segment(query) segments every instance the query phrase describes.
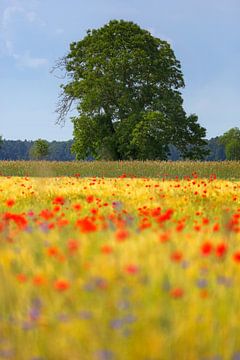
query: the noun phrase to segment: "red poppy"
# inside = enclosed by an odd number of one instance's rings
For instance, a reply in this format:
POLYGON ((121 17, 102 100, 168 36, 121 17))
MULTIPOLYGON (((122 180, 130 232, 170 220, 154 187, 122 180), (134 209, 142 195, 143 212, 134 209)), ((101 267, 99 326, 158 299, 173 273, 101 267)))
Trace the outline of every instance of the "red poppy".
POLYGON ((209 219, 207 218, 203 218, 202 221, 203 225, 205 225, 209 224, 209 219))
POLYGON ((47 249, 47 252, 48 256, 53 257, 54 257, 58 256, 60 252, 59 251, 58 247, 54 246, 50 247, 47 249))
POLYGON ((225 243, 221 243, 219 244, 218 244, 215 250, 216 256, 218 257, 222 257, 226 254, 228 246, 227 248, 227 245, 225 243))
POLYGON ((234 253, 233 256, 233 260, 238 263, 240 263, 240 251, 238 251, 234 253))
POLYGON ((102 253, 105 254, 110 254, 114 251, 113 250, 112 246, 108 245, 102 245, 101 250, 102 253))
POLYGON ((208 290, 204 289, 203 288, 200 292, 200 297, 204 299, 206 299, 209 295, 208 290))
POLYGON ((25 283, 27 280, 27 276, 25 274, 21 273, 19 275, 18 273, 16 277, 19 283, 25 283))
POLYGON ((183 255, 180 251, 176 251, 172 253, 170 257, 173 262, 181 262, 182 258, 183 260, 183 255))
POLYGON ((58 205, 56 205, 53 209, 54 212, 57 212, 61 210, 61 207, 58 205))
POLYGON ((39 215, 41 217, 45 220, 48 220, 53 218, 54 217, 54 213, 51 211, 47 209, 45 209, 41 211, 39 215))
POLYGON ((69 239, 68 242, 67 246, 70 253, 74 253, 75 252, 79 249, 79 243, 78 241, 73 239, 69 239))
POLYGON ((184 293, 183 289, 181 288, 173 288, 170 292, 171 297, 176 299, 179 298, 183 297, 184 293))
POLYGON ((55 281, 54 286, 55 289, 60 292, 63 292, 69 289, 70 287, 70 283, 66 280, 62 279, 58 279, 60 280, 55 281))
POLYGON ((41 275, 37 275, 33 277, 33 281, 32 279, 34 285, 39 286, 43 285, 45 282, 45 278, 41 275))
POLYGON ((179 232, 180 232, 184 229, 185 225, 185 223, 183 222, 179 222, 176 227, 176 231, 179 232))
POLYGON ((90 195, 86 197, 86 201, 89 203, 92 203, 94 200, 94 196, 92 195, 90 195))
POLYGON ((7 207, 11 207, 15 205, 15 200, 11 199, 8 199, 5 203, 7 207))
POLYGON ((74 210, 79 211, 83 208, 82 207, 81 205, 77 203, 78 204, 74 204, 73 207, 74 210))
POLYGON ((213 247, 211 243, 209 242, 204 242, 206 243, 202 244, 201 248, 201 252, 203 256, 207 256, 210 255, 213 249, 213 247))
POLYGON ((159 237, 159 241, 162 243, 164 243, 170 240, 170 234, 166 232, 167 233, 160 234, 159 237))
POLYGON ((55 197, 52 203, 56 205, 64 205, 65 201, 64 197, 60 196, 56 196, 58 197, 55 197))
POLYGON ((174 209, 168 209, 165 211, 166 212, 156 218, 157 222, 159 223, 164 222, 168 220, 170 220, 170 219, 172 216, 174 211, 172 210, 174 209))
POLYGON ((216 232, 220 230, 220 226, 217 222, 215 225, 214 223, 213 230, 215 232, 216 232))
POLYGON ((131 265, 127 265, 125 268, 125 271, 128 273, 133 275, 137 273, 139 270, 137 266, 133 264, 129 264, 131 265))
POLYGON ((120 229, 116 231, 115 236, 115 237, 118 242, 122 242, 126 240, 126 239, 129 235, 129 231, 124 229, 120 229))
POLYGON ((82 219, 78 219, 76 223, 76 225, 80 230, 82 233, 86 233, 93 232, 97 230, 97 226, 96 225, 91 219, 86 217, 87 218, 82 219))

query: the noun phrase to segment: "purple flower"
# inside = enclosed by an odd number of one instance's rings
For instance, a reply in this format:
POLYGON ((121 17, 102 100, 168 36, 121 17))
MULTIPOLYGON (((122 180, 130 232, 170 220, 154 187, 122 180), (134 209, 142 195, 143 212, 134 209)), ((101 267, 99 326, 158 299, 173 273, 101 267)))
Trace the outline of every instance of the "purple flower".
POLYGON ((207 280, 203 278, 201 278, 197 280, 197 286, 200 288, 206 288, 208 284, 207 280))
POLYGON ((103 349, 104 350, 99 350, 96 354, 96 356, 97 360, 113 360, 114 358, 113 353, 111 351, 103 349))
POLYGON ((50 231, 48 227, 48 224, 46 223, 42 223, 40 226, 41 231, 45 233, 48 233, 50 231))
POLYGON ((91 319, 93 316, 91 311, 83 310, 81 311, 80 311, 78 316, 79 316, 80 319, 87 320, 91 319))
POLYGON ((57 319, 61 322, 65 323, 69 321, 70 321, 70 319, 69 315, 62 313, 57 315, 57 319))
POLYGON ((232 360, 240 360, 240 352, 235 352, 237 353, 234 353, 231 359, 232 360))
POLYGON ((10 349, 4 349, 0 350, 0 357, 3 358, 13 358, 14 354, 14 351, 10 349))
POLYGON ((112 208, 113 206, 114 210, 120 211, 122 209, 123 205, 121 201, 113 201, 112 204, 112 208))
POLYGON ((231 287, 232 285, 232 279, 224 276, 218 276, 217 279, 217 283, 220 285, 222 285, 226 287, 231 287))
POLYGON ((122 319, 115 319, 111 321, 110 324, 111 328, 113 328, 115 330, 120 329, 124 324, 122 319))
POLYGON ((22 324, 22 329, 26 331, 32 330, 34 327, 33 323, 31 323, 28 321, 24 321, 22 324))

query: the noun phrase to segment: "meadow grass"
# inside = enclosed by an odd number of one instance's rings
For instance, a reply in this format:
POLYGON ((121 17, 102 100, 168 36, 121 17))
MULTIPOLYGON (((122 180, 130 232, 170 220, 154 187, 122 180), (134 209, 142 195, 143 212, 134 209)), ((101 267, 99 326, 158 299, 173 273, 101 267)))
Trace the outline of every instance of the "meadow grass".
MULTIPOLYGON (((238 359, 240 354, 239 316, 240 312, 240 204, 240 183, 235 181, 199 178, 195 175, 189 179, 175 180, 141 178, 92 178, 66 177, 54 178, 0 177, 0 358, 16 360, 50 359, 103 360, 115 359, 166 360, 238 359)), ((118 170, 121 174, 127 168, 118 170)))
POLYGON ((104 177, 118 177, 124 173, 128 176, 159 178, 165 177, 169 178, 190 176, 197 171, 199 177, 208 177, 216 173, 218 178, 229 179, 240 179, 240 162, 235 161, 213 162, 178 161, 177 162, 167 161, 80 161, 66 162, 34 161, 0 161, 0 174, 7 176, 32 176, 36 177, 63 176, 73 176, 78 173, 83 177, 89 177, 93 176, 104 177))

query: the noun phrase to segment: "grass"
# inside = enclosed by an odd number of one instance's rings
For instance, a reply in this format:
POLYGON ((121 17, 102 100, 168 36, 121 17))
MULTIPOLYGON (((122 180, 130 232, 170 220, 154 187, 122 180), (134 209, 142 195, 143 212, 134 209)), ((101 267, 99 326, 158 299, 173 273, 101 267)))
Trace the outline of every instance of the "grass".
POLYGON ((65 162, 31 161, 0 161, 0 174, 7 176, 32 176, 36 177, 63 176, 74 176, 75 174, 79 174, 83 177, 89 177, 93 176, 104 177, 118 177, 124 173, 128 176, 160 178, 164 177, 169 178, 173 178, 177 176, 182 179, 185 176, 192 176, 193 173, 197 172, 199 177, 205 177, 209 178, 212 174, 217 174, 217 178, 228 179, 240 179, 240 162, 233 161, 215 162, 205 162, 183 161, 174 162, 148 161, 118 161, 120 162, 103 161, 83 162, 85 161, 65 162))
MULTIPOLYGON (((201 179, 195 175, 185 180, 172 180, 148 178, 85 178, 67 177, 37 178, 4 176, 0 178, 0 358, 15 360, 49 359, 54 360, 74 359, 79 360, 165 360, 238 359, 240 352, 240 335, 239 330, 240 298, 240 182, 235 180, 201 179)), ((174 164, 168 163, 148 163, 149 168, 162 176, 174 164)), ((93 163, 73 163, 65 166, 74 166, 73 172, 93 171, 93 163)), ((118 163, 118 175, 130 171, 130 164, 118 163)), ((132 172, 140 171, 144 163, 134 163, 132 172)), ((213 172, 207 163, 202 163, 208 177, 213 172)), ((97 163, 96 173, 103 170, 103 163, 97 163)), ((104 163, 106 172, 114 163, 104 163)), ((224 163, 225 169, 231 167, 234 163, 224 163)), ((193 170, 189 164, 185 174, 193 170)), ((182 163, 177 163, 180 172, 182 163)))

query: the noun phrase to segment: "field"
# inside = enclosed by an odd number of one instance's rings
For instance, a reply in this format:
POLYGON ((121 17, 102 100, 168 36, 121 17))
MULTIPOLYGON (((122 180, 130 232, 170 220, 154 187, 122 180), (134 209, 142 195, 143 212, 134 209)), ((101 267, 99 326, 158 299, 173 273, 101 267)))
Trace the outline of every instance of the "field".
POLYGON ((236 360, 240 359, 240 334, 239 327, 240 305, 240 194, 239 167, 237 163, 212 163, 212 173, 210 163, 177 163, 162 163, 162 169, 151 163, 139 163, 139 167, 120 162, 108 179, 106 173, 113 164, 97 167, 94 175, 87 172, 93 163, 66 165, 53 163, 50 171, 42 162, 39 167, 34 163, 21 169, 20 163, 6 163, 0 164, 0 290, 0 359, 23 360, 136 360, 236 360), (22 177, 8 176, 12 173, 22 171, 22 177), (46 172, 42 175, 51 177, 41 177, 41 170, 45 166, 46 172), (59 176, 71 168, 68 176, 59 176), (140 167, 146 171, 140 175, 140 167), (40 177, 28 177, 34 173, 40 177))
POLYGON ((176 161, 178 162, 164 161, 120 161, 116 162, 112 161, 77 161, 71 162, 27 161, 0 161, 0 175, 9 176, 33 176, 35 177, 74 176, 78 174, 82 177, 90 177, 94 176, 101 177, 118 177, 125 173, 129 177, 133 176, 140 177, 163 178, 175 178, 177 175, 180 179, 191 175, 197 171, 199 177, 209 177, 216 173, 218 178, 228 179, 240 179, 240 162, 235 161, 213 162, 176 161))

